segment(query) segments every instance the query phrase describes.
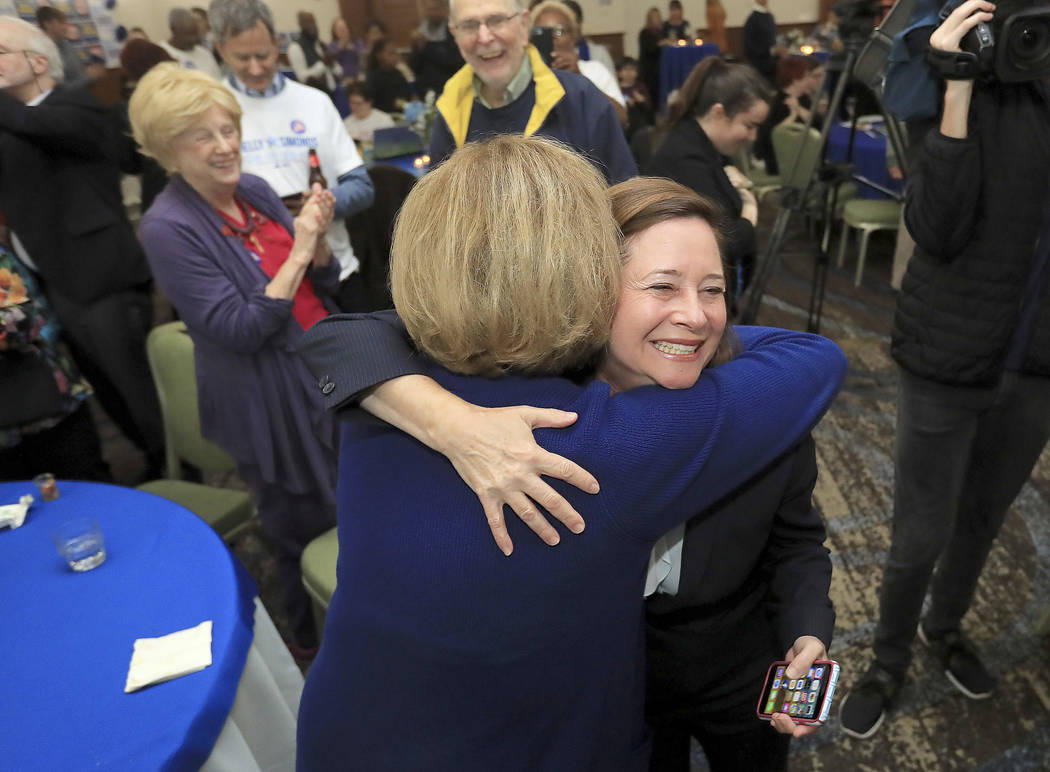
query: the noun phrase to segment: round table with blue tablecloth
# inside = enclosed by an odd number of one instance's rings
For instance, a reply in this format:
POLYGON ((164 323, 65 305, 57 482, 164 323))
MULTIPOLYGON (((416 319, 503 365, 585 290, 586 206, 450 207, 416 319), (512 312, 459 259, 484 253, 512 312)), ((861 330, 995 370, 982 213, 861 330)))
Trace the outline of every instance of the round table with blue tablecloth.
MULTIPOLYGON (((253 769, 251 732, 230 725, 231 707, 248 700, 237 694, 252 668, 260 666, 255 627, 261 623, 267 637, 265 656, 276 668, 263 667, 263 694, 276 695, 280 683, 294 694, 297 671, 281 642, 256 597, 256 584, 208 524, 177 504, 138 490, 94 483, 58 481, 59 499, 43 503, 31 482, 0 483, 0 504, 13 504, 26 492, 36 497, 21 528, 0 530, 0 606, 4 611, 0 648, 4 652, 3 765, 10 769, 253 769), (212 664, 204 670, 127 694, 124 687, 135 639, 161 636, 197 625, 212 619, 212 664), (56 551, 50 535, 56 524, 79 515, 98 520, 108 556, 98 568, 82 573, 73 573, 56 551), (225 763, 211 763, 220 735, 230 739, 222 753, 225 763)), ((276 752, 294 757, 294 704, 277 697, 262 709, 283 724, 268 728, 289 747, 276 752)), ((273 755, 272 745, 260 755, 273 755)))
MULTIPOLYGON (((891 178, 886 158, 887 144, 887 137, 879 128, 879 123, 872 128, 863 131, 859 126, 855 133, 851 162, 855 169, 856 173, 884 187, 897 191, 902 190, 902 182, 891 178)), ((828 135, 826 157, 828 161, 837 162, 845 161, 848 153, 850 134, 850 125, 835 123, 830 127, 828 135)), ((890 197, 884 193, 857 181, 858 197, 868 199, 885 199, 890 197)))
POLYGON ((694 45, 674 46, 662 46, 660 53, 660 65, 659 76, 660 90, 658 106, 662 107, 666 102, 668 95, 673 91, 680 88, 696 64, 705 58, 719 55, 719 47, 712 43, 705 43, 699 46, 694 45))

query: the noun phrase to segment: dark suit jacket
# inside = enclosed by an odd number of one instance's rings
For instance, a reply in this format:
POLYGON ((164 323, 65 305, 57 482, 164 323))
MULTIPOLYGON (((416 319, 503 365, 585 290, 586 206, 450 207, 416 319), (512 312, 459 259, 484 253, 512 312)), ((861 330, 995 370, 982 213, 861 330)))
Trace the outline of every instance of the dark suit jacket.
POLYGON ((151 279, 144 254, 125 215, 120 188, 114 125, 107 111, 86 89, 58 85, 39 106, 30 107, 0 92, 0 209, 30 255, 46 285, 48 294, 57 291, 77 303, 88 303, 110 293, 143 284, 151 279))
POLYGON ((695 119, 687 116, 674 124, 654 152, 645 170, 645 174, 669 178, 718 203, 723 210, 727 236, 726 262, 730 264, 745 263, 757 252, 754 228, 749 221, 741 217, 743 202, 723 169, 729 161, 719 153, 695 119))
POLYGON ((830 647, 835 615, 828 594, 832 572, 822 519, 810 503, 817 473, 814 441, 810 437, 686 525, 678 595, 654 594, 647 601, 647 715, 652 725, 679 724, 729 733, 743 731, 754 724, 754 706, 770 663, 781 658, 799 636, 812 634, 830 647))
POLYGON ((835 616, 828 594, 832 568, 824 542, 826 534, 823 522, 811 501, 817 474, 814 440, 809 437, 686 526, 678 595, 653 594, 647 605, 649 623, 660 627, 683 623, 702 628, 704 621, 717 619, 721 627, 729 617, 742 618, 755 612, 767 614, 773 626, 781 656, 800 635, 814 635, 830 646, 835 616))

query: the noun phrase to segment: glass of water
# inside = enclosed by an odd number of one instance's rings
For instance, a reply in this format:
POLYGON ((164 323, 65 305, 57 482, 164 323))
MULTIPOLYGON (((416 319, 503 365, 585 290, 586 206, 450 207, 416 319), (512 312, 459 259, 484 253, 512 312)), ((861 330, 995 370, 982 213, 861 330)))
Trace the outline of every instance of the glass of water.
POLYGON ((85 517, 77 517, 64 522, 53 531, 52 537, 57 549, 73 571, 80 572, 91 570, 105 561, 106 555, 102 533, 96 520, 85 517))

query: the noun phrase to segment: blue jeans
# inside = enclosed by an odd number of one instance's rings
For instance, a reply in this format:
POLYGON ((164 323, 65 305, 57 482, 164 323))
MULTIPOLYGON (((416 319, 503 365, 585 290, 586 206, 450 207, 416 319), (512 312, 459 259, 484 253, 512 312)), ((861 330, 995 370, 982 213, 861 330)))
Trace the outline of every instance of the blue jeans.
POLYGON ((923 379, 901 370, 897 420, 894 511, 892 540, 880 594, 880 617, 874 644, 875 659, 889 671, 902 678, 910 662, 910 649, 927 589, 932 601, 923 627, 934 636, 957 628, 972 602, 982 569, 1009 507, 1028 478, 1050 435, 1050 378, 1004 373, 997 386, 977 388, 952 386, 923 379))

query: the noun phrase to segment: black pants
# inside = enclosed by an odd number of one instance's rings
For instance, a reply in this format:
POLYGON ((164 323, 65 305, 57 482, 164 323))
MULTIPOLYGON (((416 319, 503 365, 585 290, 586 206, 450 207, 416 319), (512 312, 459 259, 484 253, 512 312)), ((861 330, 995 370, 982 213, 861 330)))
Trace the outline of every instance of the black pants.
POLYGON ((98 481, 111 481, 110 473, 102 458, 99 438, 87 403, 82 403, 79 407, 54 427, 39 432, 23 435, 21 443, 11 448, 0 450, 0 480, 21 480, 30 479, 41 472, 51 472, 56 478, 98 481))
POLYGON ((145 347, 147 335, 152 324, 152 304, 149 289, 142 287, 112 293, 89 303, 74 301, 53 290, 48 295, 62 325, 63 334, 78 367, 90 383, 101 406, 126 437, 145 453, 152 472, 158 472, 164 457, 164 431, 159 404, 149 367, 145 347))
POLYGON ((880 592, 880 616, 873 649, 878 663, 901 677, 910 663, 910 649, 928 588, 932 599, 924 627, 934 635, 957 629, 973 600, 980 575, 1008 509, 1028 478, 1050 436, 1050 378, 1005 373, 997 386, 982 388, 957 387, 926 380, 902 370, 898 394, 894 510, 891 545, 880 592))
POLYGON ((690 736, 699 740, 713 772, 781 772, 786 771, 790 737, 776 732, 769 722, 757 718, 756 707, 770 662, 783 658, 784 651, 778 651, 771 626, 759 607, 741 615, 735 608, 732 619, 715 622, 708 620, 672 625, 663 625, 659 616, 649 615, 648 640, 647 719, 655 737, 650 765, 651 772, 689 772, 690 736))
POLYGON ((310 598, 302 583, 300 562, 303 551, 310 541, 336 525, 336 509, 331 493, 293 494, 276 485, 264 482, 256 467, 239 464, 238 471, 241 477, 252 489, 262 529, 273 547, 291 629, 296 643, 307 648, 317 644, 317 638, 310 598))
MULTIPOLYGON (((787 769, 787 763, 790 737, 775 732, 767 722, 756 720, 756 726, 735 734, 717 734, 701 728, 690 729, 679 726, 658 726, 653 729, 653 749, 650 764, 650 772, 690 772, 690 737, 695 736, 701 745, 710 768, 714 772, 754 772, 764 770, 783 772, 787 769)), ((750 705, 752 717, 755 705, 750 705)))

